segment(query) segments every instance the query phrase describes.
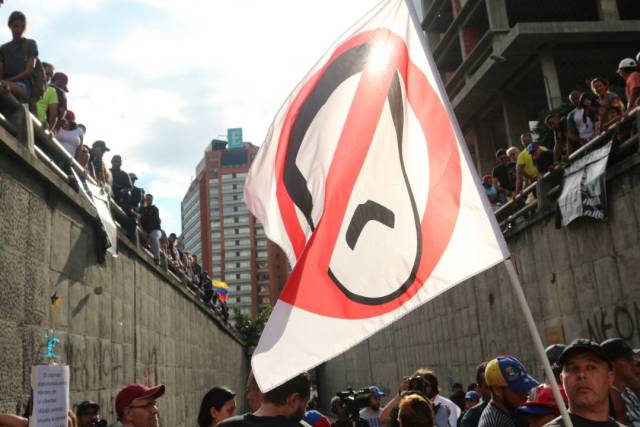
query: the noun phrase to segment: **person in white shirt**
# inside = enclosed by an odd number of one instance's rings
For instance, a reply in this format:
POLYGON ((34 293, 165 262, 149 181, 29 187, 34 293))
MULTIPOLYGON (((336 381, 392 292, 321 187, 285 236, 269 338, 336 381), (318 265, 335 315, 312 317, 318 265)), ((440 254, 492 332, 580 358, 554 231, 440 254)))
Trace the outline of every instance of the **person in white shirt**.
POLYGON ((75 115, 71 110, 67 110, 65 115, 62 121, 62 125, 56 134, 56 138, 70 155, 75 158, 77 149, 82 144, 84 133, 81 127, 76 124, 75 115))
MULTIPOLYGON (((437 375, 432 371, 428 371, 422 375, 428 384, 426 391, 426 396, 430 399, 434 406, 434 411, 437 412, 439 406, 448 413, 448 426, 453 427, 457 426, 458 417, 459 419, 461 412, 460 407, 450 400, 444 397, 439 394, 438 381, 437 375)), ((436 423, 437 421, 437 415, 436 417, 436 423)), ((439 424, 438 427, 442 427, 439 424)))

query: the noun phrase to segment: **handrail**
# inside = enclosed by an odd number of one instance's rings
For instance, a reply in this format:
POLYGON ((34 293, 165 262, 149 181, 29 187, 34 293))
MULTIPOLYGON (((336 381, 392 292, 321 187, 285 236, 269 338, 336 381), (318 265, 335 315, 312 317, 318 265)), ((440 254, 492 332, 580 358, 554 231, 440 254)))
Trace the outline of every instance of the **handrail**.
MULTIPOLYGON (((74 157, 70 155, 57 139, 53 136, 49 130, 45 130, 40 121, 30 112, 28 117, 23 111, 28 111, 16 98, 7 93, 0 93, 0 125, 6 127, 8 131, 19 139, 27 134, 29 130, 26 126, 32 126, 33 136, 33 153, 50 169, 63 180, 68 180, 69 176, 59 165, 55 160, 59 160, 71 167, 81 180, 86 180, 97 186, 97 182, 77 161, 74 157)), ((112 214, 116 220, 116 226, 123 233, 128 218, 126 213, 108 193, 109 206, 112 214)), ((191 278, 183 271, 179 269, 175 272, 166 261, 163 265, 165 271, 186 286, 186 281, 191 282, 191 278)), ((209 304, 208 308, 218 316, 224 318, 220 312, 209 304)), ((139 233, 141 229, 139 224, 135 233, 139 233)), ((137 242, 132 242, 137 246, 137 242)))
MULTIPOLYGON (((524 207, 519 209, 519 203, 527 197, 530 193, 543 184, 548 182, 556 170, 545 172, 539 179, 528 186, 515 196, 513 199, 506 203, 494 212, 499 221, 501 227, 507 226, 537 205, 537 203, 530 203, 524 207), (503 219, 500 218, 504 215, 508 215, 503 219), (517 212, 509 213, 516 209, 517 212)), ((569 156, 567 165, 562 166, 563 169, 599 146, 611 140, 611 137, 623 126, 633 121, 640 124, 640 107, 636 107, 625 115, 621 120, 596 136, 569 156)), ((639 138, 637 133, 625 141, 618 147, 613 147, 611 152, 615 152, 628 148, 628 142, 639 138)), ((551 190, 545 193, 536 195, 539 198, 549 196, 552 192, 551 190)))

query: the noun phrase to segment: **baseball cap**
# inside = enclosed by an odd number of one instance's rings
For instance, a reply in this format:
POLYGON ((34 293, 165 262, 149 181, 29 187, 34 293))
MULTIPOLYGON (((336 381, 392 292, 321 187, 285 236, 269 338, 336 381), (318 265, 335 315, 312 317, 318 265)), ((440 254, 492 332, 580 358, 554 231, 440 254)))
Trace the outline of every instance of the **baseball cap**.
POLYGON ((474 391, 467 391, 465 395, 465 400, 477 401, 480 398, 478 393, 474 391))
MULTIPOLYGON (((517 412, 533 415, 559 415, 559 409, 554 397, 552 388, 550 384, 541 384, 536 388, 534 397, 526 402, 524 405, 517 408, 517 412)), ((566 406, 568 403, 567 396, 563 388, 560 386, 560 392, 566 406)))
POLYGON ((153 387, 148 387, 141 384, 129 384, 120 390, 116 397, 115 405, 118 418, 120 418, 125 408, 130 405, 133 400, 143 398, 160 398, 165 392, 165 385, 161 384, 153 387))
POLYGON ((54 73, 51 80, 57 82, 57 86, 58 86, 63 90, 66 92, 69 92, 67 85, 68 85, 68 77, 65 73, 59 72, 55 72, 57 73, 54 73))
POLYGON ((530 153, 532 153, 536 151, 538 147, 538 144, 536 143, 532 143, 527 146, 527 151, 530 153))
POLYGON ((579 338, 572 341, 564 350, 561 354, 559 358, 559 363, 562 367, 568 360, 567 359, 573 354, 577 352, 590 352, 594 354, 599 358, 608 363, 610 367, 612 366, 609 357, 600 345, 594 342, 583 338, 579 338))
POLYGON ((511 391, 518 392, 528 392, 534 387, 538 385, 538 382, 528 374, 521 362, 514 357, 504 355, 489 361, 485 369, 485 378, 488 385, 491 386, 508 387, 511 391))
POLYGON ((635 353, 631 347, 621 338, 612 338, 607 340, 606 340, 600 344, 602 349, 608 357, 612 361, 619 358, 635 357, 635 353))
POLYGON ((636 68, 637 66, 637 62, 632 58, 625 58, 620 61, 618 68, 618 70, 628 68, 636 68))
POLYGON ((99 412, 100 408, 100 406, 96 403, 92 401, 83 401, 76 406, 76 408, 75 412, 78 416, 86 414, 88 412, 99 412))
POLYGON ((92 146, 95 148, 100 148, 104 151, 109 151, 111 150, 107 147, 105 142, 101 140, 98 140, 94 142, 92 146))
POLYGON ((137 180, 138 178, 136 174, 132 172, 128 174, 130 175, 129 176, 131 180, 137 180))
POLYGON ((552 344, 545 349, 545 353, 551 365, 558 363, 560 356, 566 347, 566 345, 564 344, 552 344))
POLYGON ((372 386, 368 389, 370 389, 370 395, 374 397, 381 397, 385 395, 380 389, 380 388, 376 386, 372 386))
POLYGON ((303 421, 314 427, 330 427, 331 423, 329 419, 321 413, 316 410, 309 410, 305 412, 303 417, 303 421))
POLYGON ((74 122, 76 120, 74 112, 70 110, 66 110, 64 117, 67 121, 74 122))

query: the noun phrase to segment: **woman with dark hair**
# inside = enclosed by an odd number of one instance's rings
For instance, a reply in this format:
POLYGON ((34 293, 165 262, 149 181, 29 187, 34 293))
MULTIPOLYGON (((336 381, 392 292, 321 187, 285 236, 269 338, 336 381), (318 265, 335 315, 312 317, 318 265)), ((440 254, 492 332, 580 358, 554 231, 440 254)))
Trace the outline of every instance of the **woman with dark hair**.
POLYGON ((624 104, 621 99, 618 95, 614 93, 609 91, 609 83, 603 77, 597 77, 591 80, 590 85, 593 92, 598 98, 597 100, 599 105, 607 109, 610 107, 621 107, 624 111, 624 104))
POLYGON ((198 417, 198 425, 201 427, 213 427, 222 421, 234 415, 236 407, 234 392, 225 387, 214 387, 205 394, 202 401, 198 417))
POLYGON ((60 129, 56 132, 56 137, 61 144, 70 155, 71 157, 76 158, 77 148, 82 145, 84 133, 82 129, 76 124, 75 115, 71 110, 67 110, 64 117, 60 129))

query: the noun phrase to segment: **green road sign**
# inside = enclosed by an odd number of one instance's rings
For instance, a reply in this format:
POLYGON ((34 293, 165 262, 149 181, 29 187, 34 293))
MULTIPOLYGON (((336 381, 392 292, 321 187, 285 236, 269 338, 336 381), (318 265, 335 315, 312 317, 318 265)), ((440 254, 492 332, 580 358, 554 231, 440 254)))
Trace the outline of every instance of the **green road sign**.
POLYGON ((229 128, 227 131, 227 148, 232 149, 243 148, 243 141, 242 128, 229 128))

